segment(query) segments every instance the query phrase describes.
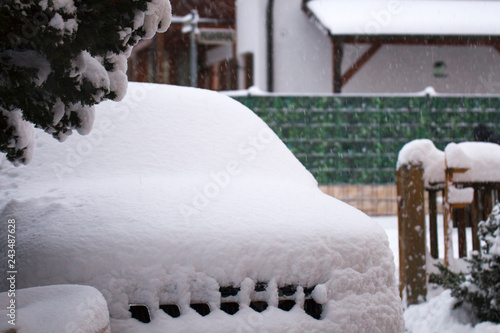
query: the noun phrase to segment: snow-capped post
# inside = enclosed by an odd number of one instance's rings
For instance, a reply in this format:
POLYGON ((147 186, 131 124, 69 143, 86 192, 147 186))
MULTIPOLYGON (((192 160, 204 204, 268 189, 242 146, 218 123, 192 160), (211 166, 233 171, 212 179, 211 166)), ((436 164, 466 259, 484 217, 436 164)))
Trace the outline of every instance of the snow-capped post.
POLYGON ((425 226, 424 191, 424 182, 423 178, 424 170, 422 163, 408 163, 397 167, 398 219, 399 247, 400 269, 400 294, 406 306, 419 303, 425 301, 427 292, 426 263, 426 237, 425 226))

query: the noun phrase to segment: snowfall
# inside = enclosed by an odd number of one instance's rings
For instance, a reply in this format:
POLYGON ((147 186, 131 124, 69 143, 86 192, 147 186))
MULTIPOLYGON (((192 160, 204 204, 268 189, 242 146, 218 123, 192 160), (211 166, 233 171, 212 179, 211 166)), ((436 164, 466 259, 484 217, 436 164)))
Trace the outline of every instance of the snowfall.
MULTIPOLYGON (((93 129, 88 136, 73 135, 62 144, 40 131, 36 131, 34 157, 28 166, 16 167, 0 159, 0 227, 4 236, 8 221, 15 221, 16 247, 17 331, 22 332, 51 332, 54 322, 68 320, 66 331, 75 332, 75 323, 85 332, 264 332, 400 332, 404 330, 403 311, 397 290, 397 221, 393 218, 373 219, 342 202, 322 193, 313 178, 265 123, 239 103, 218 93, 189 88, 131 83, 123 102, 106 102, 97 106, 93 129), (296 304, 289 312, 278 309, 278 288, 292 285, 297 287, 291 298, 296 304), (148 305, 153 320, 146 325, 130 317, 129 304, 148 305), (323 306, 321 319, 312 318, 303 310, 306 297, 323 306), (82 298, 92 303, 79 319, 62 310, 75 307, 82 298), (164 313, 159 305, 177 303, 182 316, 173 318, 164 313), (221 301, 237 302, 241 309, 231 316, 220 310, 221 301), (197 301, 208 304, 211 313, 204 318, 189 306, 197 301), (223 301, 218 289, 224 286, 239 287, 239 292, 223 301), (248 306, 258 299, 270 304, 266 311, 258 313, 248 306), (48 308, 61 308, 61 315, 47 324, 48 308), (258 291, 255 287, 258 282, 266 282, 266 290, 258 291), (109 326, 103 313, 110 313, 109 326), (314 288, 309 296, 306 288, 314 288)), ((408 332, 500 332, 498 327, 488 322, 471 327, 467 311, 451 311, 453 301, 448 293, 436 290, 427 303, 405 309, 404 318, 408 332)), ((11 282, 2 278, 0 285, 1 318, 8 318, 11 282)), ((1 250, 0 269, 7 272, 7 252, 1 250)), ((12 328, 6 320, 0 320, 0 331, 12 328)), ((1 237, 0 247, 7 249, 7 237, 1 237)))

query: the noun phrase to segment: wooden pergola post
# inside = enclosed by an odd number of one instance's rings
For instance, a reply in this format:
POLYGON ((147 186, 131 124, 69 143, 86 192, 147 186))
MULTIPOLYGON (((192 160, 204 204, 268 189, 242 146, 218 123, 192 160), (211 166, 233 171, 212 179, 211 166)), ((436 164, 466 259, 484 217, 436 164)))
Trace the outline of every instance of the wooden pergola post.
POLYGON ((399 289, 401 298, 406 301, 406 305, 416 304, 425 300, 427 292, 426 257, 426 231, 425 218, 423 168, 421 164, 409 164, 398 167, 397 174, 398 214, 399 248, 400 270, 400 284, 399 289))
POLYGON ((343 42, 338 39, 332 38, 332 60, 333 82, 333 93, 340 93, 342 86, 342 71, 341 67, 343 55, 343 42))

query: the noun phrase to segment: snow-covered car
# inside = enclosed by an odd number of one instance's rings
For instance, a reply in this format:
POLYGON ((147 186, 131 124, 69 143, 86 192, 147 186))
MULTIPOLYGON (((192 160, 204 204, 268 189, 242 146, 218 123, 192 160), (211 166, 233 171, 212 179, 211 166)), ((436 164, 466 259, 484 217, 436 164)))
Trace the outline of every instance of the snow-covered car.
MULTIPOLYGON (((393 259, 384 230, 363 213, 321 192, 316 181, 264 122, 243 105, 222 94, 197 89, 148 84, 129 83, 127 97, 121 102, 104 102, 97 107, 93 131, 87 136, 71 135, 63 145, 42 132, 37 133, 35 155, 29 165, 16 168, 3 159, 0 168, 0 227, 4 236, 8 221, 16 221, 16 287, 21 288, 58 284, 81 284, 96 287, 108 302, 111 332, 403 332, 401 301, 397 294, 393 259)), ((7 272, 6 237, 1 237, 1 269, 7 272)), ((7 282, 2 278, 0 292, 8 289, 7 282)))

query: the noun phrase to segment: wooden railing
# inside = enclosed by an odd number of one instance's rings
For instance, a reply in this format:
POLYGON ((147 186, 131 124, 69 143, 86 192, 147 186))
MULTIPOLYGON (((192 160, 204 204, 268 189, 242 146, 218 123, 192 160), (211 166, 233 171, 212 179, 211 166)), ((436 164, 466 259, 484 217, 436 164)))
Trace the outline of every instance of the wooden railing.
MULTIPOLYGON (((427 258, 427 245, 426 238, 429 237, 429 253, 433 260, 442 260, 445 266, 452 266, 454 260, 467 257, 471 250, 480 251, 480 242, 477 234, 479 222, 485 220, 491 211, 494 204, 499 199, 500 182, 490 180, 496 178, 497 169, 500 178, 500 165, 490 165, 494 172, 488 172, 483 178, 477 165, 474 170, 474 177, 461 177, 458 175, 468 172, 470 168, 447 164, 445 154, 441 151, 442 157, 442 168, 437 170, 442 171, 443 175, 439 176, 440 180, 432 182, 424 179, 425 165, 426 161, 419 162, 417 158, 405 164, 399 165, 397 172, 398 210, 400 274, 400 293, 407 305, 416 304, 425 299, 427 293, 428 263, 434 261, 427 258), (442 200, 443 225, 444 237, 441 241, 438 236, 438 213, 440 196, 442 200), (471 229, 471 237, 472 249, 467 249, 467 228, 471 229), (452 232, 454 227, 458 229, 458 244, 453 244, 452 232), (453 246, 458 246, 458 258, 454 258, 453 251, 453 246), (444 254, 439 253, 439 242, 443 242, 444 254), (426 221, 426 205, 428 209, 429 223, 427 230, 426 221), (467 178, 475 178, 474 182, 467 178)), ((496 147, 492 154, 500 154, 496 147)), ((432 166, 440 165, 440 160, 432 166)))
MULTIPOLYGON (((474 192, 473 202, 469 205, 459 208, 453 208, 453 228, 457 228, 458 232, 458 257, 461 258, 467 257, 467 253, 471 250, 467 248, 466 233, 467 228, 471 228, 471 235, 472 250, 479 251, 480 247, 479 239, 477 235, 477 231, 478 223, 486 219, 491 211, 493 204, 499 199, 500 183, 490 182, 478 182, 476 183, 455 183, 456 188, 464 188, 468 187, 473 188, 474 192)), ((439 204, 445 205, 441 202, 437 202, 439 197, 444 198, 444 183, 428 188, 430 187, 424 187, 428 195, 428 201, 429 229, 428 233, 430 241, 430 254, 432 258, 439 259, 438 220, 438 210, 439 204)))

